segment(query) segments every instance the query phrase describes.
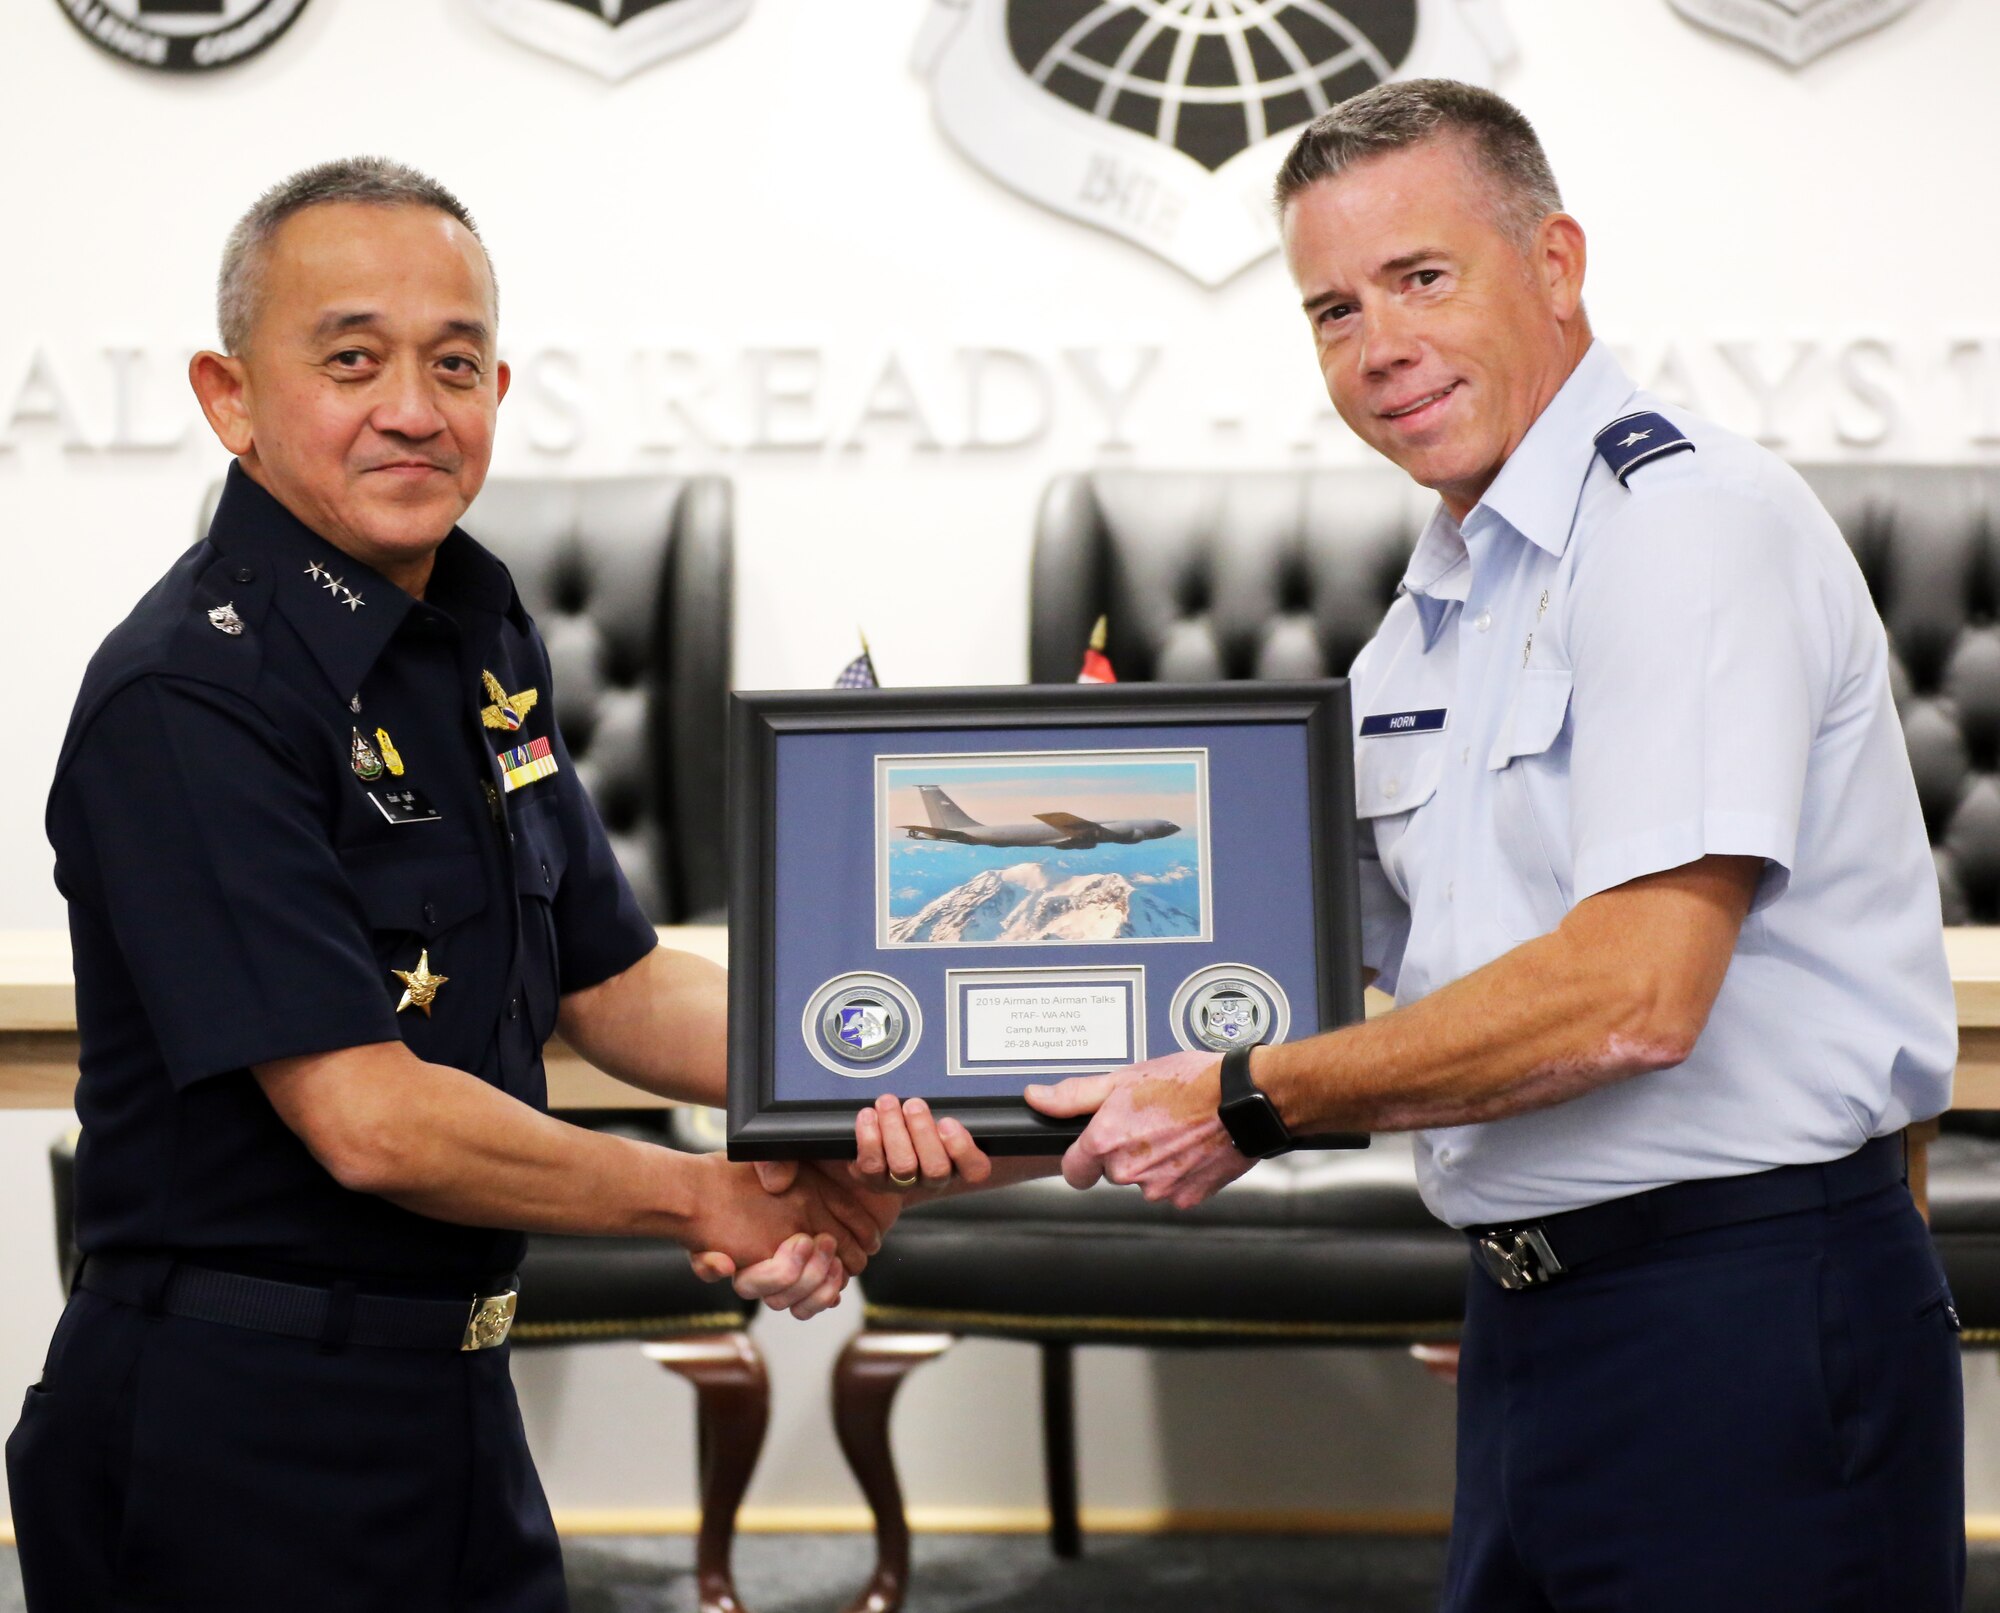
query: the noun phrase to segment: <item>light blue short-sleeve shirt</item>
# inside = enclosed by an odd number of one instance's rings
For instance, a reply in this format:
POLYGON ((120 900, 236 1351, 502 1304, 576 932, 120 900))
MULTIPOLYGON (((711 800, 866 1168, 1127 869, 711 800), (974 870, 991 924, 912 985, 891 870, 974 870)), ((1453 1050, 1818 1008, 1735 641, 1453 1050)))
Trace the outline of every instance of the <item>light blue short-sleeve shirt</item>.
POLYGON ((1397 599, 1352 668, 1365 960, 1401 1004, 1414 1001, 1557 926, 1576 903, 1625 882, 1718 853, 1761 857, 1765 872, 1710 1018, 1689 1060, 1526 1115, 1420 1133, 1416 1153, 1424 1199, 1443 1220, 1461 1227, 1550 1214, 1676 1182, 1834 1158, 1947 1107, 1957 1039, 1936 876, 1889 684, 1887 637, 1843 536, 1795 472, 1761 447, 1635 390, 1613 355, 1595 344, 1461 525, 1440 507, 1418 541, 1397 599), (1616 476, 1593 439, 1614 420, 1660 412, 1692 445, 1616 476))

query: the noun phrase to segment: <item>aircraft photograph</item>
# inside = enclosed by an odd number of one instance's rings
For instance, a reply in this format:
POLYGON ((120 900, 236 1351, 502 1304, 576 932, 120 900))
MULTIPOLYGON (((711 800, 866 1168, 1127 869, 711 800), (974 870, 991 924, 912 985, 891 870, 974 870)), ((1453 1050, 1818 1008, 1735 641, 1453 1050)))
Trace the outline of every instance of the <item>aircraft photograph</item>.
POLYGON ((1208 932, 1206 877, 1207 812, 1206 753, 1197 750, 877 758, 879 944, 886 946, 1020 946, 1108 941, 1205 939, 1208 932))
POLYGON ((997 847, 1053 846, 1062 849, 1088 849, 1103 843, 1132 844, 1178 834, 1180 825, 1161 818, 1119 819, 1099 822, 1065 811, 1036 812, 1030 822, 987 825, 972 818, 939 786, 917 786, 930 822, 925 825, 899 825, 909 837, 997 847))

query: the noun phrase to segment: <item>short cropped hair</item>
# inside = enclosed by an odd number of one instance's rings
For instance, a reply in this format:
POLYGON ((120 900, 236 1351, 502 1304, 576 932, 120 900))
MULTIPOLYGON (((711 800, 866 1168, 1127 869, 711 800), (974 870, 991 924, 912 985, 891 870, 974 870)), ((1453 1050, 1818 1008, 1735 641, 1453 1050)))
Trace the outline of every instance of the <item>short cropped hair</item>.
MULTIPOLYGON (((460 222, 486 252, 474 220, 464 204, 440 182, 411 167, 383 157, 349 157, 326 162, 299 171, 266 191, 234 226, 225 246, 217 283, 217 322, 225 351, 239 355, 246 346, 257 317, 271 242, 285 221, 308 208, 339 203, 430 208, 460 222)), ((497 282, 488 253, 487 265, 497 301, 497 282)))
POLYGON ((1383 84, 1343 102, 1315 119, 1300 134, 1280 167, 1273 191, 1279 213, 1311 184, 1336 177, 1358 162, 1445 136, 1461 137, 1492 186, 1498 226, 1524 248, 1544 218, 1562 209, 1562 199, 1542 145, 1529 120, 1512 103, 1491 91, 1450 79, 1415 79, 1383 84))

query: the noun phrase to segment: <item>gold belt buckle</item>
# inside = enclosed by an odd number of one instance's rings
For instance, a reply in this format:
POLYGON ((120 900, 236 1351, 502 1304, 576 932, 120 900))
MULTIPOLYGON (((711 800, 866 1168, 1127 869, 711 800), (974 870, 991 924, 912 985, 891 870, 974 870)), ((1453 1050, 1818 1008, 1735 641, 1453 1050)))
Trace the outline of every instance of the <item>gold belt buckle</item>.
POLYGON ((519 1291, 511 1289, 477 1299, 473 1304, 461 1345, 461 1351, 477 1351, 496 1347, 506 1342, 515 1316, 519 1291))

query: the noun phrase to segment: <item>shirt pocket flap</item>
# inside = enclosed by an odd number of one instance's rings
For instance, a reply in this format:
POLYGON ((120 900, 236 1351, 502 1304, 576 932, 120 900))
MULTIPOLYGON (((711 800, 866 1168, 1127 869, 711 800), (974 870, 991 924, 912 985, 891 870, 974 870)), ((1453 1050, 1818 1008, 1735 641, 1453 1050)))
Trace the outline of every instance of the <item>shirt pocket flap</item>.
POLYGON ((485 876, 477 853, 464 852, 378 855, 350 852, 343 855, 343 869, 373 930, 406 931, 432 938, 467 920, 486 906, 485 876))
POLYGON ((1356 743, 1357 814, 1364 820, 1411 811, 1435 795, 1443 760, 1446 734, 1441 730, 1417 734, 1378 735, 1359 738, 1356 743))
POLYGON ((1517 758, 1543 754, 1554 744, 1562 731, 1572 691, 1573 673, 1568 668, 1533 668, 1524 671, 1489 757, 1488 770, 1502 769, 1517 758))

